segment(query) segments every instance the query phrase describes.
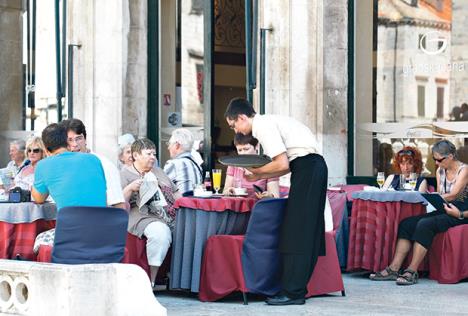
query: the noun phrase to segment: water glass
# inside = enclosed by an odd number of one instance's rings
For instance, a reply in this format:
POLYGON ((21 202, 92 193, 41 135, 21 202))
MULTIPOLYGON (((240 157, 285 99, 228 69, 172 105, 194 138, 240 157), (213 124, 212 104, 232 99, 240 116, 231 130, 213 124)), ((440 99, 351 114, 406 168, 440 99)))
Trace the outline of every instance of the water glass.
POLYGON ((410 173, 409 183, 411 188, 411 190, 413 190, 414 191, 416 187, 418 175, 415 173, 410 173))

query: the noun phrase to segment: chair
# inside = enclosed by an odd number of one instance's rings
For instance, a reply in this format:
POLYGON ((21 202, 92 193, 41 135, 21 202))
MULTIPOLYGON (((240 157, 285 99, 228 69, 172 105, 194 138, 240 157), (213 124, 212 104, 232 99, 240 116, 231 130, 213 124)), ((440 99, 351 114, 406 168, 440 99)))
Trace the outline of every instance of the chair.
POLYGON ((429 251, 429 277, 443 284, 451 284, 456 283, 468 277, 468 251, 466 245, 468 245, 468 224, 465 224, 450 228, 447 232, 436 235, 429 251))
POLYGON ((110 207, 88 207, 80 206, 78 207, 63 207, 58 213, 54 244, 51 261, 54 263, 73 264, 100 263, 119 263, 123 259, 127 235, 128 215, 123 209, 110 207))
MULTIPOLYGON (((201 301, 215 301, 235 291, 239 291, 243 293, 244 304, 248 304, 246 293, 255 293, 269 296, 277 293, 280 289, 280 259, 278 249, 280 228, 287 199, 269 199, 258 201, 253 208, 245 236, 214 235, 209 238, 206 243, 202 266, 199 297, 201 301)), ((332 232, 326 233, 327 255, 318 261, 312 277, 308 285, 308 296, 330 293, 329 288, 339 292, 344 289, 332 232), (316 282, 334 282, 339 279, 338 286, 323 286, 316 282), (322 271, 326 271, 329 276, 314 276, 322 271)))

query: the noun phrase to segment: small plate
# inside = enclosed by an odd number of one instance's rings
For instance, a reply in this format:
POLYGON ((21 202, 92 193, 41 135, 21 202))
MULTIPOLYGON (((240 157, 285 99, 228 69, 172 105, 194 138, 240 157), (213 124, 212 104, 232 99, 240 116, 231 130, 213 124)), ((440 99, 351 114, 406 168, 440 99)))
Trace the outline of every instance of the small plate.
POLYGON ((213 194, 212 192, 203 192, 203 193, 195 195, 192 195, 196 198, 210 198, 214 195, 213 194))

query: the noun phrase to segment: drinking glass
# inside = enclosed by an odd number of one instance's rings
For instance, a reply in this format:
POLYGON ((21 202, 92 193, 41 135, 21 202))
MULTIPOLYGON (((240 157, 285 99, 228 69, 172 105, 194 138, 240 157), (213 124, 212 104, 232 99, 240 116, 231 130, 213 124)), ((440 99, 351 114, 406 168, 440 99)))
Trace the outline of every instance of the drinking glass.
POLYGON ((415 173, 410 173, 409 183, 411 188, 411 190, 413 190, 414 191, 416 187, 417 179, 417 174, 415 173))
POLYGON ((222 170, 220 169, 213 169, 212 171, 213 183, 213 187, 216 192, 215 193, 215 194, 219 194, 219 191, 221 186, 221 182, 222 170))
POLYGON ((377 175, 377 184, 379 185, 380 189, 381 191, 382 189, 382 187, 385 181, 385 176, 384 172, 378 172, 377 175))

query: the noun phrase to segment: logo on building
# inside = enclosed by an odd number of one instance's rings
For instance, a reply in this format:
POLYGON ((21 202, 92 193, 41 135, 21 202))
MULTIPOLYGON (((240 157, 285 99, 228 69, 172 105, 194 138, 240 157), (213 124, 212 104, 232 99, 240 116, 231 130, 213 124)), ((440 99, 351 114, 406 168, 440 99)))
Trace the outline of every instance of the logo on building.
POLYGON ((430 31, 420 36, 419 41, 419 47, 425 54, 430 55, 437 55, 441 53, 446 49, 448 44, 448 40, 445 35, 437 31, 430 31))

